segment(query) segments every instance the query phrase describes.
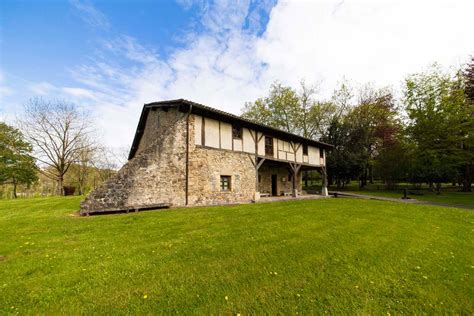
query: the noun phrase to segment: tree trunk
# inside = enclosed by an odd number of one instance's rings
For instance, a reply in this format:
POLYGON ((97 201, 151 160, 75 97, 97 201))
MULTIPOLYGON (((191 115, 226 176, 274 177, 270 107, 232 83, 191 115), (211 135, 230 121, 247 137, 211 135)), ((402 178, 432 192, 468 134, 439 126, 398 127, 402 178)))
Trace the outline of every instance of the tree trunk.
POLYGON ((373 172, 373 167, 371 166, 369 166, 369 174, 370 184, 373 184, 374 183, 373 172))
POLYGON ((15 178, 13 178, 13 198, 16 199, 17 199, 17 182, 15 178))
POLYGON ((464 180, 463 178, 462 188, 462 192, 472 192, 472 180, 467 178, 465 178, 464 180))
POLYGON ((58 195, 63 196, 64 194, 63 182, 64 178, 63 180, 63 175, 59 176, 57 181, 58 185, 57 192, 58 195))
POLYGON ((432 192, 434 191, 433 181, 432 183, 431 181, 427 184, 429 184, 429 191, 432 192))
POLYGON ((442 183, 438 182, 436 184, 436 192, 438 195, 441 194, 441 184, 442 183))
POLYGON ((293 189, 292 192, 292 196, 295 197, 297 196, 296 191, 296 172, 293 171, 292 181, 292 185, 293 189))
POLYGON ((464 175, 462 179, 462 192, 472 192, 472 187, 471 189, 472 183, 472 178, 471 174, 472 174, 470 165, 466 165, 464 169, 464 175))

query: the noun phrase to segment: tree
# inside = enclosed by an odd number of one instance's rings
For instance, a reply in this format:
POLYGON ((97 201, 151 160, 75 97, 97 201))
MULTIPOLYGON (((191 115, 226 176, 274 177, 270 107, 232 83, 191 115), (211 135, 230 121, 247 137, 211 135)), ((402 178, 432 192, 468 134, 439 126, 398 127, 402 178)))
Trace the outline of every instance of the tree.
POLYGON ((25 141, 23 134, 18 130, 0 121, 0 183, 5 184, 9 183, 13 185, 13 197, 17 199, 17 188, 18 184, 30 185, 37 180, 37 169, 33 158, 31 157, 32 147, 29 143, 25 141))
POLYGON ((466 112, 466 116, 462 123, 462 128, 461 132, 462 140, 462 145, 464 160, 461 166, 461 171, 460 171, 463 187, 462 191, 467 192, 472 192, 472 184, 474 177, 474 112, 474 57, 471 57, 471 61, 467 66, 464 73, 464 80, 466 100, 463 112, 466 112))
POLYGON ((86 150, 94 147, 94 143, 91 138, 93 130, 93 123, 90 116, 87 112, 80 111, 76 105, 63 101, 48 101, 41 99, 34 99, 24 106, 24 115, 19 121, 19 126, 24 132, 27 138, 33 145, 33 155, 43 168, 39 170, 48 177, 57 181, 58 187, 58 194, 62 196, 64 192, 63 188, 64 176, 72 164, 80 160, 81 154, 86 150))
POLYGON ((300 114, 299 99, 297 93, 292 88, 283 86, 281 83, 276 82, 271 85, 269 96, 257 99, 255 102, 246 102, 243 112, 242 117, 292 133, 297 133, 298 131, 300 114))
POLYGON ((433 65, 428 71, 412 75, 407 78, 404 94, 404 101, 409 118, 409 122, 407 130, 410 138, 416 148, 414 157, 417 168, 414 177, 429 183, 431 189, 435 182, 439 194, 442 182, 453 181, 458 177, 459 170, 467 158, 467 152, 462 148, 467 136, 472 139, 472 107, 466 106, 466 98, 463 79, 460 73, 452 74, 443 72, 439 66, 433 65))

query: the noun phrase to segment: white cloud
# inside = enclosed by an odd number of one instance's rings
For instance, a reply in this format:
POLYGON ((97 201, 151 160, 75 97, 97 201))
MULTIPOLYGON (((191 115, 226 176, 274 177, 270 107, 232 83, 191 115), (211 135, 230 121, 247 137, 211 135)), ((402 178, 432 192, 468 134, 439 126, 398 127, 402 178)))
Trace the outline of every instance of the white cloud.
POLYGON ((469 13, 474 12, 474 2, 469 0, 447 1, 291 1, 281 0, 273 7, 266 30, 260 36, 261 14, 270 9, 269 2, 263 7, 244 1, 238 3, 225 1, 182 1, 185 7, 199 6, 205 31, 199 35, 191 31, 186 34, 187 45, 172 52, 169 58, 163 59, 154 51, 126 35, 104 43, 104 58, 99 58, 92 63, 72 69, 73 77, 88 89, 70 91, 81 97, 87 97, 100 121, 107 145, 118 147, 130 145, 143 103, 165 99, 186 98, 238 114, 245 101, 250 101, 266 94, 269 86, 275 79, 295 87, 303 77, 309 83, 322 82, 322 96, 328 97, 337 82, 344 76, 358 82, 374 82, 378 86, 392 85, 398 88, 402 79, 409 73, 419 71, 428 64, 437 61, 445 65, 462 62, 474 49, 471 33, 473 23, 469 13))
POLYGON ((110 23, 107 17, 99 10, 95 8, 93 4, 86 0, 70 0, 71 5, 77 10, 80 15, 81 19, 87 24, 92 27, 97 28, 106 29, 110 28, 110 23))
POLYGON ((267 75, 271 78, 281 78, 287 82, 294 85, 303 77, 313 80, 321 78, 326 89, 333 86, 336 81, 344 75, 359 82, 374 81, 379 85, 397 85, 409 73, 419 71, 421 67, 436 61, 447 65, 465 60, 468 54, 474 52, 474 44, 469 35, 474 26, 470 15, 474 10, 474 1, 356 1, 344 1, 346 2, 326 1, 302 2, 280 1, 273 10, 266 32, 258 42, 257 56, 269 65, 267 75))
POLYGON ((86 89, 81 88, 67 87, 63 87, 62 90, 65 94, 75 97, 79 98, 83 98, 96 99, 96 97, 93 92, 90 91, 86 89))
POLYGON ((57 91, 58 88, 53 85, 53 84, 46 82, 40 82, 38 83, 33 83, 29 85, 29 88, 34 94, 42 96, 50 95, 54 92, 57 91))

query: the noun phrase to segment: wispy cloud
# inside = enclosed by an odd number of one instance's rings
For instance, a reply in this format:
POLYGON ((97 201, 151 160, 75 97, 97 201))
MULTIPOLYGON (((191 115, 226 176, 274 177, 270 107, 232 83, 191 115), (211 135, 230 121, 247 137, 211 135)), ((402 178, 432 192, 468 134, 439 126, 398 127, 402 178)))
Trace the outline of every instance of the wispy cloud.
POLYGON ((49 95, 54 92, 57 91, 57 86, 56 88, 53 84, 46 82, 41 82, 37 83, 33 83, 29 85, 29 89, 35 94, 37 95, 44 96, 49 95))
MULTIPOLYGON (((99 124, 104 133, 104 141, 111 146, 120 147, 130 145, 143 103, 170 98, 186 98, 238 114, 244 103, 265 95, 271 82, 278 80, 288 85, 296 86, 303 77, 309 84, 321 82, 321 95, 327 98, 337 82, 344 76, 357 82, 377 81, 379 85, 397 85, 407 73, 416 71, 435 60, 446 65, 474 51, 469 27, 470 19, 469 14, 474 8, 474 2, 467 0, 455 2, 432 1, 428 7, 424 0, 405 2, 385 2, 358 0, 352 2, 330 1, 267 1, 179 0, 186 9, 197 5, 200 13, 198 20, 199 26, 182 35, 187 40, 164 58, 153 48, 131 36, 122 35, 103 41, 98 54, 91 57, 91 61, 71 68, 71 75, 78 85, 56 88, 49 93, 61 93, 77 99, 85 106, 89 106, 100 119, 99 124), (458 16, 447 23, 437 23, 450 16, 458 16)), ((37 93, 46 93, 50 85, 40 83, 33 87, 37 93)), ((101 17, 105 16, 91 7, 101 17)), ((101 25, 97 21, 91 25, 101 25)))
POLYGON ((110 28, 110 23, 106 15, 96 8, 92 3, 87 0, 70 0, 71 5, 78 11, 79 15, 84 22, 90 26, 94 28, 100 28, 106 30, 110 28))
POLYGON ((91 99, 96 100, 96 97, 93 92, 90 91, 86 89, 81 88, 69 87, 64 87, 63 86, 62 91, 68 95, 72 96, 76 98, 87 98, 91 99))

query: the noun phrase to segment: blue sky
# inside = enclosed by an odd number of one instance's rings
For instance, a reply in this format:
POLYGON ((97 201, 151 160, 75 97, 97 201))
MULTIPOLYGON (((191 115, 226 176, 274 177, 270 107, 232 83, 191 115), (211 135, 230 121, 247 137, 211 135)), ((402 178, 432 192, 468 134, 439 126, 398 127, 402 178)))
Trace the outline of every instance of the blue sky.
POLYGON ((405 75, 422 70, 431 63, 438 62, 446 66, 463 64, 474 51, 472 36, 474 0, 315 0, 311 1, 291 0, 180 0, 176 1, 126 0, 15 1, 3 0, 0 4, 0 119, 14 123, 15 116, 21 116, 23 104, 33 97, 68 100, 88 109, 94 114, 106 145, 117 148, 130 146, 143 103, 164 99, 185 98, 238 114, 246 101, 251 101, 266 94, 271 83, 277 80, 297 88, 301 79, 318 87, 319 98, 329 98, 335 86, 344 78, 352 83, 355 88, 369 81, 378 87, 388 86, 399 89, 405 75))
POLYGON ((2 4, 2 70, 9 74, 33 81, 58 81, 66 83, 71 79, 67 73, 68 68, 76 64, 87 63, 90 57, 95 55, 103 40, 122 34, 127 34, 153 48, 156 52, 165 57, 168 53, 170 48, 179 44, 178 39, 180 31, 190 27, 196 9, 187 10, 175 2, 159 2, 159 7, 154 1, 102 1, 93 5, 89 2, 47 1, 12 1, 8 0, 2 4))

